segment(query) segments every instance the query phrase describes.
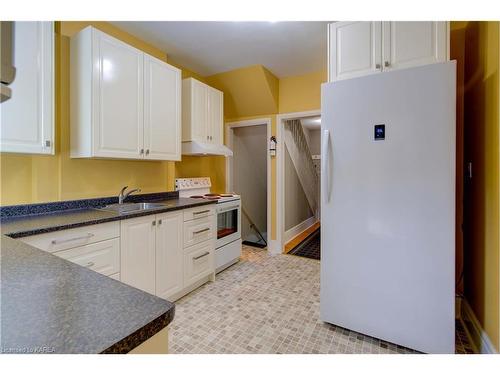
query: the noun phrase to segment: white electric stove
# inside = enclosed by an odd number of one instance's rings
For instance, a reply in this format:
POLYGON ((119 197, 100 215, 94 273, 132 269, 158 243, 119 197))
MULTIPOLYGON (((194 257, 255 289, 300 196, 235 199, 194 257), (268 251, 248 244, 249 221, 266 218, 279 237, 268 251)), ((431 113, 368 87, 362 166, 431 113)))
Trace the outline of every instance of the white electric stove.
POLYGON ((175 180, 175 187, 181 198, 188 198, 212 200, 216 201, 217 225, 217 235, 215 257, 215 262, 216 274, 238 261, 241 255, 242 244, 241 237, 241 199, 239 195, 231 193, 211 193, 211 181, 209 177, 202 177, 200 178, 180 178, 175 180))

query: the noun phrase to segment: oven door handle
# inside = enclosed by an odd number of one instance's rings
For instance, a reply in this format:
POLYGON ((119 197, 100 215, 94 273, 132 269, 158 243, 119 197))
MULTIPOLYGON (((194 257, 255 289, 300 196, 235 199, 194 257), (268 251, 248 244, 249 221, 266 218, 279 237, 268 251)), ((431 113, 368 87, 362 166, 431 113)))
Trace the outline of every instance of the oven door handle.
POLYGON ((217 209, 217 213, 222 213, 234 210, 236 209, 236 210, 240 208, 239 204, 234 206, 227 207, 225 208, 221 208, 217 209))

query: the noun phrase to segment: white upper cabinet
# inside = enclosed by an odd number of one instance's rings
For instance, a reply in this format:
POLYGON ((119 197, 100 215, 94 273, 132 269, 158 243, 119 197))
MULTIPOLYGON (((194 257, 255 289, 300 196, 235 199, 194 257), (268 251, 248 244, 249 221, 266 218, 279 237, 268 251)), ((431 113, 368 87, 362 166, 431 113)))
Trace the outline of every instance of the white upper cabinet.
POLYGON ((164 160, 180 160, 180 70, 152 57, 137 49, 92 27, 87 27, 71 39, 71 157, 89 157, 164 160))
POLYGON ((135 158, 139 156, 143 145, 143 52, 101 32, 92 32, 92 64, 93 68, 92 103, 95 126, 93 133, 93 156, 106 157, 135 158))
POLYGON ((329 81, 333 81, 357 77, 389 70, 405 68, 439 62, 447 61, 449 57, 448 22, 359 22, 337 22, 329 25, 329 81))
POLYGON ((16 71, 14 80, 9 86, 12 91, 11 98, 0 104, 1 121, 0 138, 0 152, 26 153, 33 154, 54 154, 54 22, 14 22, 13 29, 14 35, 13 58, 16 71))
POLYGON ((433 63, 446 61, 448 53, 447 32, 447 22, 383 22, 383 65, 385 70, 405 68, 433 63))
POLYGON ((382 32, 382 22, 338 22, 330 25, 329 34, 329 40, 330 80, 335 80, 351 78, 381 72, 381 66, 382 46, 381 42, 382 32))
POLYGON ((159 160, 173 160, 177 161, 181 160, 181 71, 170 65, 149 55, 144 55, 144 138, 145 158, 159 160))
POLYGON ((219 144, 223 144, 223 94, 221 91, 214 89, 209 89, 208 92, 208 100, 209 122, 210 127, 209 132, 210 143, 219 144))
POLYGON ((220 145, 224 144, 222 135, 223 129, 223 93, 193 78, 183 79, 182 94, 183 99, 182 114, 182 141, 196 141, 206 143, 211 143, 220 145))

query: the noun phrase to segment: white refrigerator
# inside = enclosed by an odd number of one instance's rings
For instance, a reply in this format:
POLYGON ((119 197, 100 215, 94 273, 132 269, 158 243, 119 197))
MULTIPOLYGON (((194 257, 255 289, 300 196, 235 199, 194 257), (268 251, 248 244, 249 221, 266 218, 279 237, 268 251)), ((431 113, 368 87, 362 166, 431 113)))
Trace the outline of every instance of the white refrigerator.
POLYGON ((322 85, 322 103, 321 244, 321 277, 320 316, 323 321, 426 353, 455 353, 455 125, 456 65, 454 61, 387 72, 322 85))

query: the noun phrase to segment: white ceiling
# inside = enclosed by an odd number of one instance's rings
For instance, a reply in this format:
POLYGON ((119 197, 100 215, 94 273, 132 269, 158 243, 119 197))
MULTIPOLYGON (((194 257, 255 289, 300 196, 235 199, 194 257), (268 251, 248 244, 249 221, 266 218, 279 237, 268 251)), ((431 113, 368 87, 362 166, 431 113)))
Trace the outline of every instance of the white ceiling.
POLYGON ((326 68, 327 36, 327 22, 202 22, 158 21, 150 22, 120 21, 111 23, 118 27, 166 52, 168 57, 177 63, 204 76, 210 75, 252 65, 260 64, 264 66, 279 78, 304 74, 326 68))

